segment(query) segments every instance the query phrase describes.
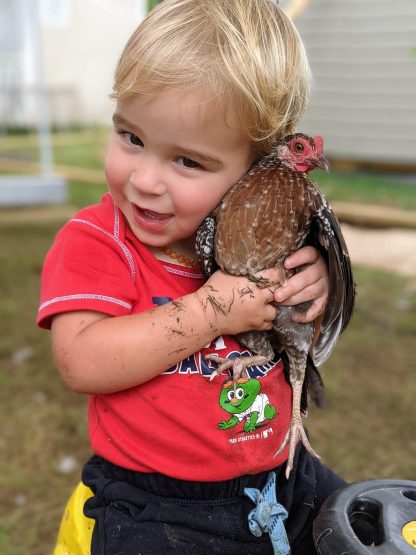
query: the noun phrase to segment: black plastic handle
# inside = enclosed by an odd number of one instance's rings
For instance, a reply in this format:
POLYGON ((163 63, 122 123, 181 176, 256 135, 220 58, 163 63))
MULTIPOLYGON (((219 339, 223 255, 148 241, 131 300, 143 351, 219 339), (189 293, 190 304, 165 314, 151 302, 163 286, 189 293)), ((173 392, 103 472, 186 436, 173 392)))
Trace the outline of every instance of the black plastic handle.
POLYGON ((371 480, 364 482, 358 482, 339 489, 328 498, 323 505, 313 525, 313 534, 316 547, 320 555, 416 555, 416 541, 413 546, 403 535, 403 526, 416 520, 416 482, 395 480, 371 480))

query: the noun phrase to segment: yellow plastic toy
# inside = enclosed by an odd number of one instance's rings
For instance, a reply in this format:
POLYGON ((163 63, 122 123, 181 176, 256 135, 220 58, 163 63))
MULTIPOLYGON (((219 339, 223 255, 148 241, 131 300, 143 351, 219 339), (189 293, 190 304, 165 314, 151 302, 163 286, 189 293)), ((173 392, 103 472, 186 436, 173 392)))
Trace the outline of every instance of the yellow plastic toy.
POLYGON ((91 551, 91 540, 94 524, 94 520, 84 516, 83 509, 84 504, 88 498, 92 497, 93 493, 87 486, 80 482, 73 492, 67 504, 62 518, 58 535, 57 543, 52 555, 90 555, 91 551))

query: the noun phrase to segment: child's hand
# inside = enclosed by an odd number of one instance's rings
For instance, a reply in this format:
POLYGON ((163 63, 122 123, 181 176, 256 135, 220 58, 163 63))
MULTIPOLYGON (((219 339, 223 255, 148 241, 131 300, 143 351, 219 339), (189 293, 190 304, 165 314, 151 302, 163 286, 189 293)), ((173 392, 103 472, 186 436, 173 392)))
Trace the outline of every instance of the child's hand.
MULTIPOLYGON (((277 313, 277 309, 270 304, 274 299, 273 295, 277 286, 258 287, 256 284, 244 277, 235 277, 218 270, 209 279, 197 292, 196 294, 212 329, 221 334, 235 334, 250 330, 257 330, 261 331, 270 330, 277 313)), ((279 275, 276 269, 270 269, 259 273, 255 277, 261 277, 273 282, 278 283, 279 275)))
POLYGON ((324 259, 316 248, 308 246, 300 249, 287 258, 284 265, 285 269, 292 269, 304 265, 306 266, 291 277, 288 281, 286 286, 278 288, 275 292, 274 299, 279 303, 286 305, 295 305, 307 301, 313 301, 309 309, 304 313, 295 313, 292 318, 295 321, 303 323, 310 322, 314 320, 323 313, 327 302, 329 290, 329 281, 327 265, 324 259))

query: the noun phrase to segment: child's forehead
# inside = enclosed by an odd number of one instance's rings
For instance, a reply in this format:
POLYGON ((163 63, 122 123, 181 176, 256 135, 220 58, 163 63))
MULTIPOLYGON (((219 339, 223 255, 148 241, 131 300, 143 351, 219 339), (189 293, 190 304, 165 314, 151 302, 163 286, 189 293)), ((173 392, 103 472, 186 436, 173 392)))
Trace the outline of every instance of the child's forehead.
POLYGON ((129 115, 131 119, 146 117, 153 114, 160 118, 170 118, 185 121, 188 125, 194 122, 197 126, 206 125, 215 119, 222 126, 235 129, 239 128, 237 114, 229 99, 220 96, 207 88, 183 88, 179 89, 173 88, 151 93, 137 94, 127 98, 118 100, 117 104, 116 113, 129 115))

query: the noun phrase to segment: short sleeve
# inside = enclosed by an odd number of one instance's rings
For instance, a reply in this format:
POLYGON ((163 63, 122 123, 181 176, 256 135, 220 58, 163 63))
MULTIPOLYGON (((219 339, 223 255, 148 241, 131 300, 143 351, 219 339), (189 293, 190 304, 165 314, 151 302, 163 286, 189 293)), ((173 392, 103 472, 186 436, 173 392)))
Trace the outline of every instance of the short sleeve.
POLYGON ((52 317, 63 312, 83 310, 95 311, 114 316, 130 314, 133 306, 137 301, 137 290, 135 280, 135 263, 132 254, 120 239, 100 225, 84 219, 74 218, 58 233, 52 246, 46 257, 42 272, 41 287, 41 300, 36 324, 49 330, 52 317))

